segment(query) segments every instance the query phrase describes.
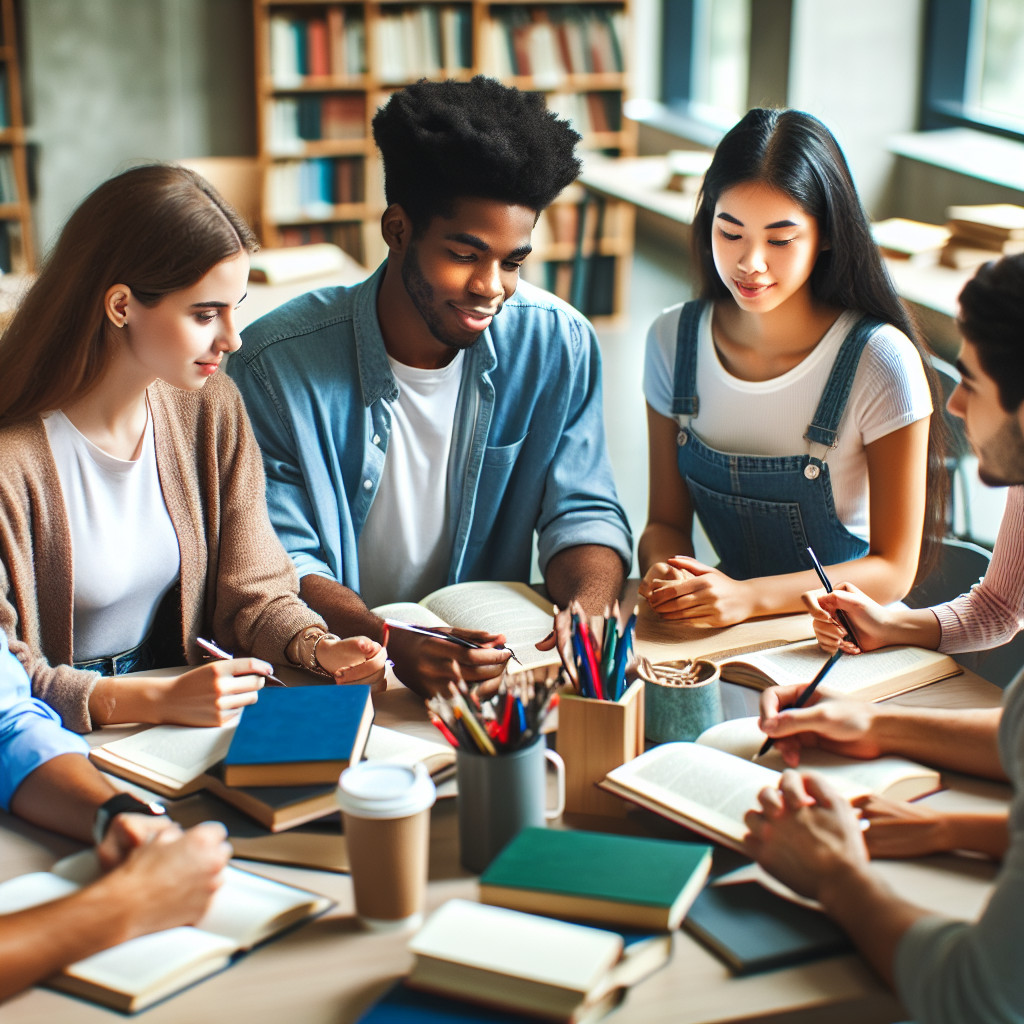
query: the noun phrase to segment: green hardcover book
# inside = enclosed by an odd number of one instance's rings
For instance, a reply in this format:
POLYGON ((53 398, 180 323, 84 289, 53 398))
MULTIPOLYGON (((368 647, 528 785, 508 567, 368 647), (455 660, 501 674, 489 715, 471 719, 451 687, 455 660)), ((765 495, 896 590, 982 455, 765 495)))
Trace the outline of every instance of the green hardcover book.
POLYGON ((517 910, 636 929, 675 930, 705 882, 712 862, 710 845, 582 831, 529 828, 516 835, 483 873, 480 880, 480 901, 517 910))
POLYGON ((683 927, 720 957, 738 975, 752 974, 851 951, 853 947, 849 938, 833 921, 820 911, 785 899, 756 882, 710 885, 697 898, 687 914, 683 927))

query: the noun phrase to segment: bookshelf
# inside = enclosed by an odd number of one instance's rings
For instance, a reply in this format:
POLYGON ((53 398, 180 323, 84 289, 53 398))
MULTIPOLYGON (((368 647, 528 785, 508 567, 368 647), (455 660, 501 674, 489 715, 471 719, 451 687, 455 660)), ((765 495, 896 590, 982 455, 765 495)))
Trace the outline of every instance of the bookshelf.
MULTIPOLYGON (((382 175, 371 132, 372 116, 391 91, 425 77, 467 79, 480 72, 522 89, 542 93, 549 107, 571 120, 583 137, 583 149, 611 156, 630 156, 636 150, 636 128, 622 113, 627 90, 626 57, 631 0, 508 2, 504 0, 422 0, 416 4, 386 0, 254 0, 257 133, 262 186, 261 216, 263 244, 273 247, 332 241, 369 267, 385 257, 378 224, 384 203, 382 175)), ((624 310, 633 240, 633 208, 628 204, 594 196, 574 185, 540 219, 525 277, 573 302, 592 318, 616 317, 624 310)))
POLYGON ((14 0, 0 0, 0 270, 6 273, 13 271, 24 272, 34 269, 34 251, 31 210, 29 195, 25 135, 21 91, 21 82, 14 0))

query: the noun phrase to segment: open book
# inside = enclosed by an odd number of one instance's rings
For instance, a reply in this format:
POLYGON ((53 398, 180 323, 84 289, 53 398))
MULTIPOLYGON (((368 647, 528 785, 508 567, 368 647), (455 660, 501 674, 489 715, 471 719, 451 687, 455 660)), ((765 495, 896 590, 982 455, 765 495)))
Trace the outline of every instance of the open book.
MULTIPOLYGON (((610 772, 599 786, 733 849, 740 849, 747 830, 744 820, 745 812, 758 806, 757 795, 763 787, 777 787, 781 771, 719 748, 718 741, 727 746, 732 739, 726 729, 715 735, 716 726, 694 742, 663 743, 610 772)), ((861 761, 819 751, 808 751, 803 765, 823 774, 852 802, 874 793, 904 800, 941 789, 940 773, 902 758, 890 757, 861 761)), ((741 736, 737 747, 746 754, 750 749, 749 741, 741 736)), ((760 741, 753 749, 755 753, 764 738, 759 732, 760 741)))
POLYGON ((371 610, 382 617, 430 627, 447 626, 479 630, 505 635, 507 647, 514 651, 519 664, 514 659, 508 663, 508 671, 549 667, 556 673, 561 662, 556 650, 538 651, 535 645, 552 631, 553 616, 551 603, 525 584, 517 582, 470 581, 444 587, 429 594, 418 603, 400 602, 379 606, 371 610))
MULTIPOLYGON (((879 701, 961 673, 963 669, 949 655, 913 646, 893 646, 870 652, 840 658, 818 689, 823 696, 854 698, 869 701, 879 701)), ((813 640, 772 647, 738 656, 719 659, 712 654, 705 657, 720 664, 722 679, 761 690, 775 684, 809 683, 828 657, 813 640)))
MULTIPOLYGON (((335 812, 334 784, 268 787, 232 787, 225 783, 218 770, 230 744, 237 721, 221 727, 155 726, 92 749, 90 756, 100 768, 165 797, 178 798, 204 788, 248 814, 272 831, 287 829, 335 812)), ((365 759, 410 764, 421 760, 437 781, 453 772, 455 751, 440 739, 432 741, 374 724, 371 728, 364 752, 365 759)))
MULTIPOLYGON (((125 1012, 136 1012, 228 966, 237 955, 328 909, 334 902, 325 897, 229 866, 205 916, 196 926, 177 927, 132 939, 72 964, 45 982, 49 986, 125 1012)), ((0 913, 9 913, 68 895, 95 878, 99 870, 94 851, 88 849, 58 862, 50 872, 37 872, 14 878, 0 885, 0 913)))
POLYGON ((504 1010, 514 1010, 548 1019, 576 1024, 600 1018, 622 999, 627 988, 667 962, 671 953, 672 933, 646 938, 627 946, 621 933, 452 898, 435 911, 408 945, 416 958, 407 985, 504 1010))

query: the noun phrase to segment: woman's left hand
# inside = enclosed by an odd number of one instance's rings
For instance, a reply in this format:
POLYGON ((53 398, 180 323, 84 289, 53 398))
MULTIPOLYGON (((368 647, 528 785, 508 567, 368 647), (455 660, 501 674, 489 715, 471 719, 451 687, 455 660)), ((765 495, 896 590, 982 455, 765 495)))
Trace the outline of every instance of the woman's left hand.
POLYGON ((369 684, 372 692, 380 692, 386 689, 386 672, 387 652, 384 646, 365 636, 357 636, 349 638, 325 638, 317 644, 316 655, 317 661, 324 670, 333 674, 335 681, 339 684, 369 684))
POLYGON ((738 581, 688 555, 668 558, 668 565, 689 575, 685 578, 661 581, 649 586, 645 595, 652 609, 661 617, 668 620, 685 620, 688 624, 711 627, 721 627, 744 621, 756 613, 753 591, 749 581, 738 581))

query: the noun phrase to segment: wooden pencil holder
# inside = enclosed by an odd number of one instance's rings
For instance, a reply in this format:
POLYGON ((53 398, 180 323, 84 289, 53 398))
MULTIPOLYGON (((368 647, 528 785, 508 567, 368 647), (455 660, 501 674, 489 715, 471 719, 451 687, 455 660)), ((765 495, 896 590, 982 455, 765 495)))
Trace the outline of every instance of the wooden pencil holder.
POLYGON ((565 764, 565 813, 624 817, 629 807, 627 802, 597 787, 609 771, 636 757, 644 751, 645 701, 644 680, 636 679, 618 701, 605 701, 562 693, 559 702, 556 747, 565 764))

